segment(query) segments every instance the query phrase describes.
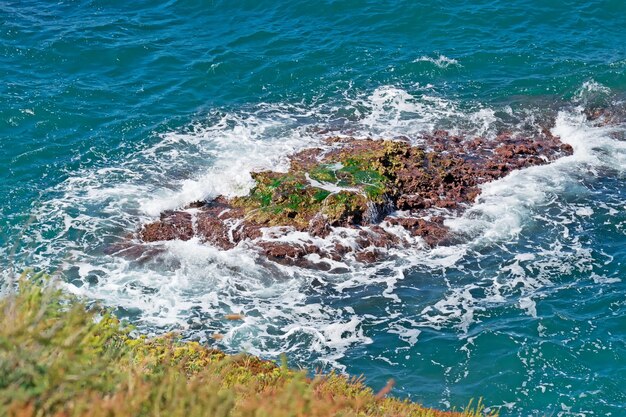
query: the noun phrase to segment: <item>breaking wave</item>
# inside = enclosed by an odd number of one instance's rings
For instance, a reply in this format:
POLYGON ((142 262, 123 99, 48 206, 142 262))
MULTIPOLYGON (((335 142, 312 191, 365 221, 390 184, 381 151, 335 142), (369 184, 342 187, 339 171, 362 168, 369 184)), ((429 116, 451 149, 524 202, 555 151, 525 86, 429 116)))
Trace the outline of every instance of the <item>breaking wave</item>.
POLYGON ((444 69, 450 66, 456 66, 460 67, 458 60, 444 56, 445 55, 440 55, 435 58, 428 56, 422 56, 416 59, 414 62, 429 62, 440 68, 444 69))
MULTIPOLYGON (((344 93, 342 102, 309 107, 284 104, 261 104, 245 109, 213 111, 184 129, 159 135, 118 161, 76 172, 52 190, 34 212, 17 259, 25 265, 39 264, 51 270, 62 269, 66 289, 104 302, 148 332, 171 330, 230 351, 245 351, 271 358, 285 352, 297 363, 345 369, 345 357, 385 334, 394 350, 384 361, 391 362, 433 335, 428 330, 444 332, 459 341, 458 351, 469 354, 491 312, 504 308, 516 310, 531 318, 538 318, 537 301, 572 284, 561 279, 574 269, 600 286, 618 282, 621 278, 604 274, 600 264, 610 257, 585 243, 583 230, 598 217, 623 226, 624 199, 610 185, 624 178, 626 155, 623 125, 590 122, 585 114, 587 101, 611 95, 600 84, 588 82, 571 101, 554 110, 466 105, 441 97, 433 86, 417 87, 411 91, 388 85, 366 94, 344 93), (219 195, 243 195, 254 185, 249 172, 262 169, 287 170, 289 153, 316 145, 330 135, 383 138, 418 138, 420 133, 443 129, 492 138, 504 127, 530 132, 542 129, 546 113, 554 114, 552 132, 574 148, 574 154, 550 164, 524 169, 484 186, 476 203, 459 218, 444 212, 446 224, 461 237, 458 244, 427 249, 417 240, 411 249, 391 249, 384 261, 371 265, 347 262, 336 265, 334 274, 267 263, 245 244, 225 252, 194 240, 148 244, 132 257, 107 255, 106 248, 166 210, 219 195), (241 322, 223 319, 227 313, 244 313, 241 322), (603 192, 603 199, 585 198, 603 192)), ((459 65, 454 59, 420 57, 438 66, 459 65)), ((350 231, 335 232, 335 239, 350 239, 350 231)), ((465 374, 446 375, 449 386, 465 374)))

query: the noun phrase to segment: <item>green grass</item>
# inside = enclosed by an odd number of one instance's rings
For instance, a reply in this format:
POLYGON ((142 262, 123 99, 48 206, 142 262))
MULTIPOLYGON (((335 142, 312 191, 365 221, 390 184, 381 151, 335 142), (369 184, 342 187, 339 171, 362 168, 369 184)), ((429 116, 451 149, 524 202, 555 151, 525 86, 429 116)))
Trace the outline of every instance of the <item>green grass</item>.
POLYGON ((118 321, 110 312, 97 308, 89 308, 83 302, 56 289, 52 282, 40 276, 20 279, 19 291, 0 299, 0 415, 15 417, 75 417, 82 416, 107 417, 152 416, 174 417, 217 416, 251 417, 324 416, 480 416, 481 405, 462 413, 439 412, 417 404, 386 397, 391 385, 377 394, 364 385, 362 379, 347 378, 336 374, 308 378, 306 371, 295 371, 249 355, 228 355, 193 342, 181 342, 174 334, 151 339, 141 336, 131 337, 131 328, 118 321))

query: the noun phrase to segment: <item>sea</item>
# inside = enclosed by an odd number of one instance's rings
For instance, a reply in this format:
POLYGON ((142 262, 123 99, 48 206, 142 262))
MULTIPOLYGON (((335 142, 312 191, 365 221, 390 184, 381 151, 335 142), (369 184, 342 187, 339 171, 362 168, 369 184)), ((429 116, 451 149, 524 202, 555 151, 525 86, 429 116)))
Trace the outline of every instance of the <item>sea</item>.
POLYGON ((246 352, 277 361, 284 353, 292 367, 362 376, 375 391, 394 379, 393 395, 442 409, 459 409, 479 401, 502 416, 626 416, 626 1, 618 0, 331 1, 205 0, 2 0, 0 4, 0 277, 6 286, 25 270, 42 271, 58 279, 64 289, 110 308, 146 335, 178 332, 182 337, 230 352, 246 352), (193 240, 152 243, 134 257, 116 255, 109 249, 167 210, 180 208, 192 201, 245 194, 254 186, 251 171, 288 169, 288 155, 320 143, 329 136, 415 140, 440 128, 467 137, 495 138, 502 131, 537 132, 547 129, 573 147, 574 154, 545 165, 526 168, 483 186, 481 195, 463 214, 448 214, 445 222, 458 237, 454 244, 429 248, 421 244, 390 250, 378 264, 346 262, 336 274, 267 262, 248 244, 226 251, 193 240), (224 320, 228 313, 243 313, 243 321, 224 320), (604 113, 594 121, 587 116, 598 110, 604 113))

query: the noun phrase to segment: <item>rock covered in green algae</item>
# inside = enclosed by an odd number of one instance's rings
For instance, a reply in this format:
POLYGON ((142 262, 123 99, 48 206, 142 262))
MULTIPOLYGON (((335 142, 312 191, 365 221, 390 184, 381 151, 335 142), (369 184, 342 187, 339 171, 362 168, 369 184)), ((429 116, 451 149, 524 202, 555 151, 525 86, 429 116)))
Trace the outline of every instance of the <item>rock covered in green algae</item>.
POLYGON ((547 131, 531 138, 505 133, 492 140, 454 136, 442 131, 420 138, 421 147, 407 141, 342 138, 328 138, 324 147, 307 149, 290 156, 290 169, 286 172, 264 171, 252 174, 256 184, 248 195, 229 199, 221 196, 212 201, 193 205, 184 210, 164 213, 159 221, 144 226, 139 232, 140 240, 151 241, 191 238, 190 231, 195 223, 195 234, 208 243, 228 250, 243 241, 253 242, 270 260, 309 267, 308 256, 313 254, 329 262, 318 262, 317 267, 330 268, 329 260, 338 261, 349 255, 362 262, 376 261, 387 248, 412 244, 397 233, 398 226, 412 236, 419 236, 426 245, 438 245, 450 237, 439 213, 442 209, 452 214, 460 212, 480 194, 479 185, 502 177, 515 169, 542 164, 573 152, 547 131), (311 237, 326 238, 334 227, 361 229, 351 245, 336 241, 322 247, 312 242, 288 242, 264 237, 263 231, 269 227, 308 232, 311 237))
POLYGON ((293 156, 290 170, 285 173, 265 171, 252 174, 256 184, 248 196, 231 199, 231 204, 235 207, 243 209, 247 220, 256 223, 271 226, 292 226, 299 230, 308 229, 313 218, 322 216, 332 226, 348 226, 372 223, 379 219, 371 218, 371 211, 379 206, 383 207, 393 195, 397 194, 394 172, 402 166, 402 158, 406 158, 411 148, 408 143, 388 141, 342 141, 334 139, 327 142, 344 144, 341 148, 325 152, 319 148, 312 152, 308 150, 293 156))

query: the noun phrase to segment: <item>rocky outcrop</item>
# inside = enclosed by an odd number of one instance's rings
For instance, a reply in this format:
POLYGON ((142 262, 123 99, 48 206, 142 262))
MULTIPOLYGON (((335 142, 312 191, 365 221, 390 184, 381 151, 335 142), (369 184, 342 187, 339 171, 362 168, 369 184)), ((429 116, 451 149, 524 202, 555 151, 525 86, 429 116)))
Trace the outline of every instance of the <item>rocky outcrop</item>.
POLYGON ((231 198, 221 196, 211 201, 194 203, 182 210, 164 212, 158 221, 143 226, 138 233, 139 239, 145 242, 177 239, 186 240, 196 236, 206 243, 228 250, 244 242, 250 242, 269 259, 279 263, 332 269, 332 262, 351 256, 361 262, 375 262, 385 249, 410 244, 409 237, 418 237, 428 246, 443 244, 451 238, 440 212, 459 213, 480 195, 480 184, 500 178, 517 169, 546 163, 573 152, 569 145, 563 144, 547 130, 533 137, 522 137, 505 132, 493 140, 456 136, 442 130, 420 138, 418 147, 405 140, 382 140, 329 137, 321 147, 307 149, 290 156, 291 165, 288 172, 263 171, 252 173, 256 185, 247 196, 231 198), (315 244, 314 240, 327 239, 336 228, 345 228, 352 239, 348 246, 340 239, 315 244), (311 239, 295 242, 282 239, 287 231, 306 232, 311 239))

